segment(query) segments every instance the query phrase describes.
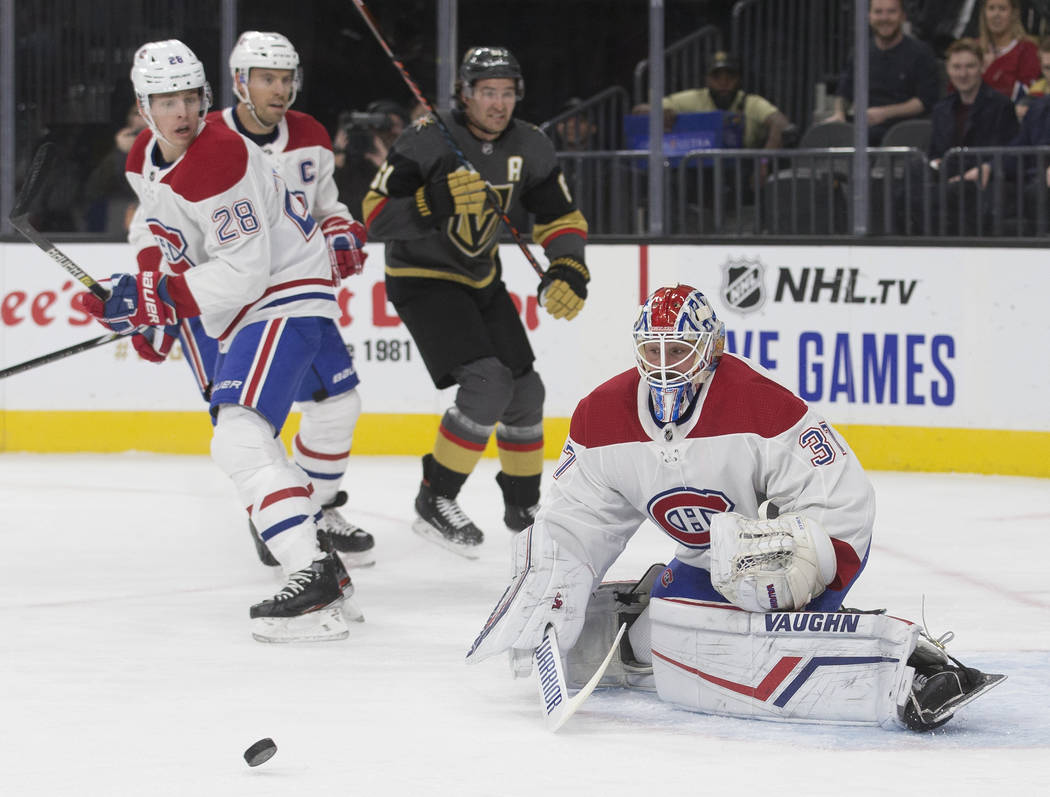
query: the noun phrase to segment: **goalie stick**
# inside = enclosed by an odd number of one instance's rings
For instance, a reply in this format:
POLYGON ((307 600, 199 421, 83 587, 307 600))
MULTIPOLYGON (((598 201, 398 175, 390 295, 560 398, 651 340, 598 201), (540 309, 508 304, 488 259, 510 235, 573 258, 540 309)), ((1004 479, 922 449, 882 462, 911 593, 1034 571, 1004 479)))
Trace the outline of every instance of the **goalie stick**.
POLYGON ((110 292, 84 271, 50 241, 32 226, 29 220, 29 213, 41 191, 45 176, 53 160, 54 143, 46 142, 40 146, 35 154, 27 175, 10 214, 11 224, 28 240, 33 243, 101 300, 106 301, 110 296, 110 292))
POLYGON ((535 650, 534 657, 538 678, 539 691, 546 718, 546 728, 553 733, 561 728, 575 713, 598 685, 613 657, 627 626, 624 622, 619 630, 608 653, 587 684, 572 697, 568 697, 568 689, 562 663, 562 656, 553 624, 548 624, 545 630, 542 642, 535 650))
MULTIPOLYGON (((373 35, 395 67, 417 101, 434 120, 437 126, 446 139, 460 163, 471 171, 477 172, 455 141, 451 131, 434 109, 413 79, 402 62, 394 53, 382 35, 374 18, 363 0, 352 0, 373 35)), ((488 187, 486 191, 486 198, 538 276, 543 277, 545 273, 543 268, 528 249, 520 234, 504 211, 494 190, 488 187)))

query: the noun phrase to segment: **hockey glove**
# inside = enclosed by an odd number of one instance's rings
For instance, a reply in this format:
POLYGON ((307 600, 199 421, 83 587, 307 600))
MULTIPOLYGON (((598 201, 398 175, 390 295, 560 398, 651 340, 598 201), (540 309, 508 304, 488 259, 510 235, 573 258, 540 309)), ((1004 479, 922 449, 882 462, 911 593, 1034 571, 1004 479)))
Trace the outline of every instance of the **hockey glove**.
POLYGON ((488 186, 478 173, 461 169, 441 176, 422 186, 415 193, 417 211, 422 219, 430 221, 440 221, 450 216, 464 214, 480 215, 484 210, 488 186))
POLYGON ((92 293, 84 295, 83 304, 85 309, 112 330, 119 332, 130 326, 166 326, 174 324, 181 317, 198 316, 200 312, 182 277, 169 277, 156 271, 144 271, 137 275, 123 274, 113 274, 110 297, 104 302, 92 293))
POLYGON ((367 254, 363 249, 367 239, 366 228, 358 221, 336 216, 326 219, 322 226, 328 248, 335 283, 342 279, 361 273, 367 254))
POLYGON ((596 580, 596 575, 592 567, 550 537, 543 526, 534 526, 516 537, 516 560, 523 568, 507 588, 466 657, 469 664, 508 650, 533 651, 541 642, 547 625, 553 623, 563 650, 568 650, 574 645, 582 630, 586 617, 586 611, 596 580))
POLYGON ((163 327, 145 327, 142 332, 134 332, 131 337, 131 342, 136 351, 142 359, 155 363, 163 362, 167 357, 178 334, 179 325, 170 325, 163 327))
POLYGON ((538 301, 555 319, 564 318, 569 321, 576 316, 582 308, 587 297, 587 284, 590 278, 589 269, 580 261, 571 257, 559 257, 552 261, 542 278, 538 288, 538 301))

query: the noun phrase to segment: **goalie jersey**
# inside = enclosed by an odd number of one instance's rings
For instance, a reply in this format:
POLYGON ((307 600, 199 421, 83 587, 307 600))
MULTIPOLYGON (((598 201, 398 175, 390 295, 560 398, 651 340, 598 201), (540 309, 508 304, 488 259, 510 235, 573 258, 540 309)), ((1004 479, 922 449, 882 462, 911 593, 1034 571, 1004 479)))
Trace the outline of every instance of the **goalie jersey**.
POLYGON ((138 255, 140 268, 158 268, 164 273, 185 275, 186 283, 201 310, 200 319, 207 334, 217 339, 222 351, 238 330, 251 323, 281 317, 338 317, 331 268, 323 234, 301 199, 290 193, 261 150, 221 124, 205 124, 185 153, 171 165, 164 162, 152 133, 147 128, 137 138, 127 158, 126 175, 140 202, 129 231, 129 240, 138 255))
POLYGON ((760 504, 768 498, 783 512, 796 512, 816 519, 831 537, 837 560, 837 573, 828 590, 843 589, 857 575, 870 544, 874 515, 874 490, 855 456, 825 420, 818 416, 798 397, 763 374, 746 359, 724 353, 716 370, 702 387, 691 415, 679 424, 658 425, 649 411, 649 389, 634 368, 613 378, 582 399, 572 417, 569 436, 554 474, 554 483, 535 520, 562 544, 570 546, 602 577, 644 520, 649 520, 678 544, 675 557, 687 564, 710 571, 710 521, 717 513, 730 511, 756 518, 760 504))

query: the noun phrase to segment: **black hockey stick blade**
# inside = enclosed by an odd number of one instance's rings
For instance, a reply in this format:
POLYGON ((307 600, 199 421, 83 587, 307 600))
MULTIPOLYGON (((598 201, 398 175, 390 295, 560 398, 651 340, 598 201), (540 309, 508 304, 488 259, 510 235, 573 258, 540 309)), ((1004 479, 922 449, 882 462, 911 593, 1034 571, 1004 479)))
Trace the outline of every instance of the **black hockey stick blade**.
POLYGON ((37 150, 10 214, 10 218, 14 223, 16 219, 26 219, 39 196, 45 179, 45 175, 49 172, 54 158, 54 143, 45 141, 37 150))
POLYGON ((131 330, 120 333, 112 332, 32 359, 0 370, 0 380, 35 368, 112 342, 128 335, 131 330))
POLYGON ((110 293, 44 236, 33 227, 29 219, 30 212, 41 192, 54 157, 54 144, 46 141, 36 152, 25 181, 17 197, 10 216, 11 225, 27 239, 43 251, 96 296, 104 301, 110 297, 110 293))

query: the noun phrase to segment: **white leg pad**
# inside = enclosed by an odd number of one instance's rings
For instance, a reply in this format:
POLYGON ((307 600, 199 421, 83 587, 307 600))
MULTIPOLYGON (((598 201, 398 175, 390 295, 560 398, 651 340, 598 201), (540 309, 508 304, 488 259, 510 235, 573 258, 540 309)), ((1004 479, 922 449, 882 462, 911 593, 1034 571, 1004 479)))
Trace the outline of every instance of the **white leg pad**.
POLYGON ((661 699, 690 710, 719 715, 792 722, 895 726, 899 707, 908 698, 914 672, 906 663, 916 644, 919 626, 884 615, 837 612, 802 612, 752 613, 731 606, 679 599, 653 599, 650 604, 653 662, 656 689, 661 699))
POLYGON ((317 500, 322 505, 330 503, 335 497, 348 464, 356 422, 361 412, 361 400, 357 389, 318 402, 310 401, 298 404, 302 414, 300 427, 292 446, 293 460, 307 472, 340 477, 312 479, 317 500))

